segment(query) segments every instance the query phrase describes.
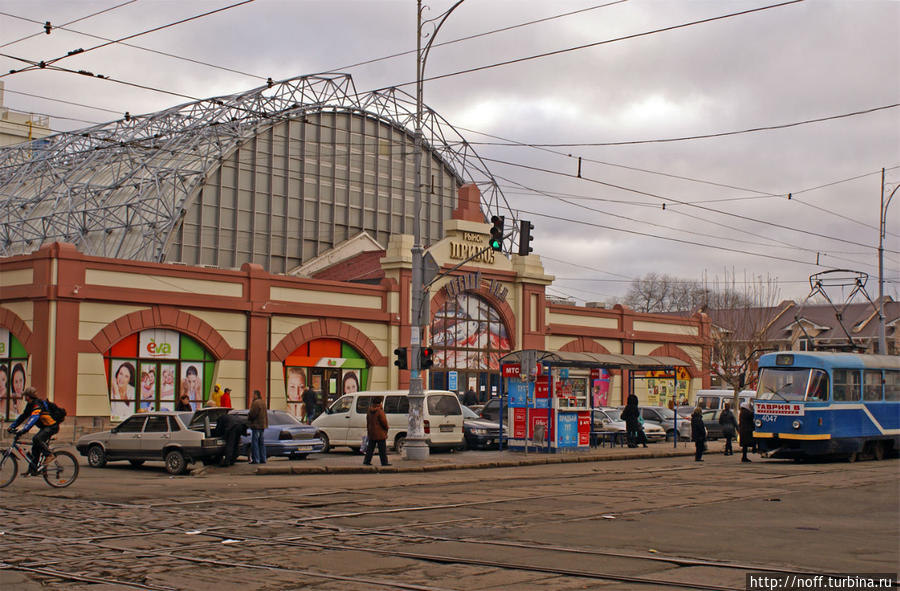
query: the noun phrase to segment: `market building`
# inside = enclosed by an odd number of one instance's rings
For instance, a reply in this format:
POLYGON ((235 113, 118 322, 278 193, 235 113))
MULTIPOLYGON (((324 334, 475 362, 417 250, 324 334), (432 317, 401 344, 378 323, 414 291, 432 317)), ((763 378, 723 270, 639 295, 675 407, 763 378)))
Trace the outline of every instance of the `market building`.
MULTIPOLYGON (((245 408, 254 389, 268 393, 271 407, 300 413, 299 394, 308 386, 325 402, 352 390, 408 387, 409 373, 393 366, 393 349, 409 345, 411 320, 412 135, 409 105, 397 91, 355 95, 349 77, 336 75, 283 81, 238 95, 211 99, 43 140, 44 154, 10 147, 0 152, 0 208, 0 404, 5 417, 15 413, 21 386, 34 385, 68 410, 75 433, 101 428, 141 409, 172 408, 177 393, 187 392, 195 406, 205 403, 215 383, 231 386, 233 405, 245 408)), ((554 279, 545 273, 539 255, 511 255, 487 249, 490 212, 500 211, 506 203, 476 154, 449 139, 450 125, 429 112, 425 148, 423 243, 441 273, 431 285, 427 335, 435 354, 427 385, 463 391, 471 385, 485 399, 501 390, 500 357, 521 348, 673 357, 688 362, 676 380, 641 381, 637 394, 650 404, 707 385, 709 322, 703 314, 686 319, 636 313, 621 306, 605 309, 549 303, 544 292, 554 279)), ((605 402, 616 405, 624 398, 622 375, 591 376, 606 384, 605 402)))

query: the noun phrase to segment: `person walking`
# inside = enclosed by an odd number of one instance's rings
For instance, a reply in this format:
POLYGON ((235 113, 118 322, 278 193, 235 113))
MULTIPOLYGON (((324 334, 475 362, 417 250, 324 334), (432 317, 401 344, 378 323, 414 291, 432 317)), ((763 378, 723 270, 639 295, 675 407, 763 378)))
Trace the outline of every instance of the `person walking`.
POLYGON ((638 405, 638 397, 632 393, 628 395, 626 406, 621 415, 622 420, 626 422, 626 433, 628 448, 636 448, 639 434, 642 429, 640 423, 640 411, 638 405))
POLYGON ((692 439, 695 443, 695 461, 699 462, 703 461, 702 456, 705 448, 707 432, 702 417, 702 411, 700 407, 696 407, 692 412, 691 419, 691 429, 692 439))
POLYGON ((363 465, 371 465, 371 462, 375 447, 377 444, 382 467, 392 465, 388 462, 386 448, 386 441, 389 427, 387 419, 382 405, 383 397, 377 396, 372 398, 367 415, 367 433, 368 441, 363 465))
POLYGON ((265 444, 263 435, 265 430, 268 426, 267 407, 259 390, 254 390, 253 397, 250 408, 248 412, 248 426, 251 431, 250 458, 249 464, 262 464, 266 463, 267 457, 265 444))
POLYGON ((742 449, 742 457, 741 461, 747 463, 752 462, 747 456, 747 452, 754 444, 753 429, 754 431, 754 415, 749 402, 744 402, 741 406, 739 416, 739 428, 740 442, 742 449))
POLYGON ((728 456, 733 455, 732 440, 734 438, 737 427, 737 421, 732 413, 730 404, 726 404, 725 408, 721 412, 718 421, 722 428, 723 436, 726 442, 724 455, 728 456))

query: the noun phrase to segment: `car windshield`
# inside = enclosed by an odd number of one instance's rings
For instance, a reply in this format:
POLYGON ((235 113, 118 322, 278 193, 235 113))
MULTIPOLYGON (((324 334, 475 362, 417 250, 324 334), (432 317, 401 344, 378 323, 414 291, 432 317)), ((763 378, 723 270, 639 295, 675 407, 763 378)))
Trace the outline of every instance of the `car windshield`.
POLYGON ((602 411, 611 421, 621 421, 620 414, 620 410, 606 410, 602 411))
POLYGON ((480 418, 479 415, 466 406, 462 406, 462 413, 464 418, 475 419, 480 418))

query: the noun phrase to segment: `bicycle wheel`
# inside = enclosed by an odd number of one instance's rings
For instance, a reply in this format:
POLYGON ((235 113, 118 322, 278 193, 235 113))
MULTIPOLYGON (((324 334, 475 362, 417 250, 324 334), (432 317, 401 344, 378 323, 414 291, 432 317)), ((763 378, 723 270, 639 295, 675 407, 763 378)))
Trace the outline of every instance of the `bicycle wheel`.
POLYGON ((7 450, 0 454, 0 488, 5 487, 11 483, 16 477, 18 473, 18 463, 16 458, 7 450))
POLYGON ((50 486, 58 488, 63 488, 68 486, 74 482, 77 477, 79 469, 78 461, 71 453, 64 451, 54 451, 55 459, 44 467, 43 477, 50 486))

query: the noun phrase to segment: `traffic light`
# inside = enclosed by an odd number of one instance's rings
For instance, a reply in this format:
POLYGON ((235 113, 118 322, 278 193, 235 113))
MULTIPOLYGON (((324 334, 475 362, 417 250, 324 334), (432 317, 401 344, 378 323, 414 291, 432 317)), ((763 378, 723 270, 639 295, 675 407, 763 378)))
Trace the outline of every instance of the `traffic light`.
POLYGON ((530 232, 534 229, 534 225, 530 221, 520 220, 519 247, 519 255, 526 256, 534 250, 530 243, 533 239, 530 232))
POLYGON ((394 353, 397 358, 394 362, 394 365, 398 367, 399 369, 404 370, 408 369, 407 354, 407 348, 402 347, 394 349, 394 353))
POLYGON ((430 347, 420 347, 420 369, 425 370, 429 369, 434 363, 433 357, 434 349, 430 347))
POLYGON ((492 216, 491 219, 492 227, 490 230, 490 247, 495 251, 502 251, 504 231, 505 217, 503 216, 492 216))

